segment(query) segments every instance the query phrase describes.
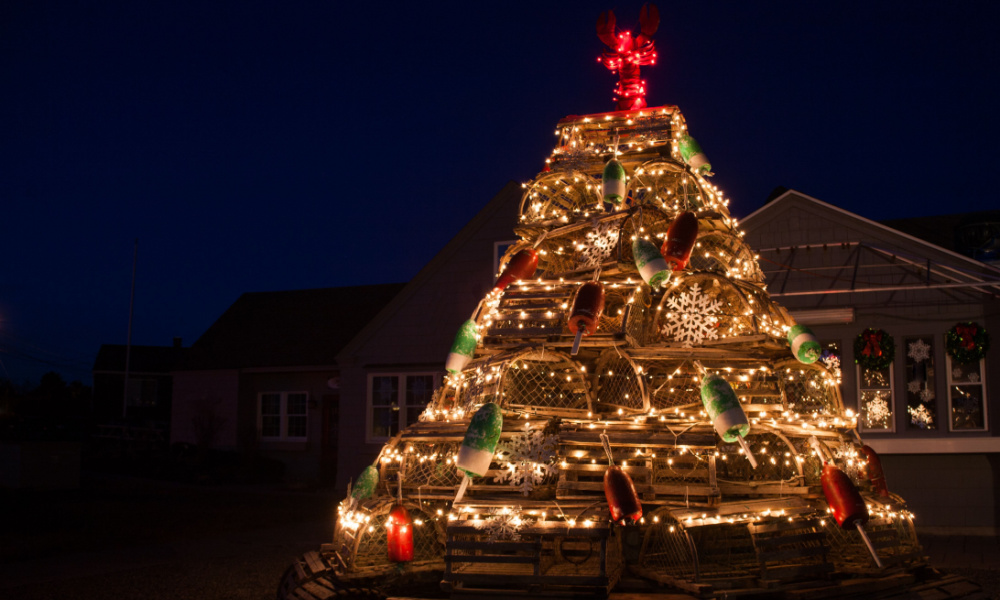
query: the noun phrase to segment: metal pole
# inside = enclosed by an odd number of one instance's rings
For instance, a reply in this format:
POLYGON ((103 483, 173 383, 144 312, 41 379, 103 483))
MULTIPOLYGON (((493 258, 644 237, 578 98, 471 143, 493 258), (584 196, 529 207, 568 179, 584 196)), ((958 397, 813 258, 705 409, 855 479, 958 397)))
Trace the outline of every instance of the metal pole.
POLYGON ((128 324, 126 348, 124 382, 122 417, 124 420, 127 416, 128 394, 128 387, 130 371, 130 360, 131 342, 135 286, 138 240, 136 237, 134 245, 130 299, 128 324))

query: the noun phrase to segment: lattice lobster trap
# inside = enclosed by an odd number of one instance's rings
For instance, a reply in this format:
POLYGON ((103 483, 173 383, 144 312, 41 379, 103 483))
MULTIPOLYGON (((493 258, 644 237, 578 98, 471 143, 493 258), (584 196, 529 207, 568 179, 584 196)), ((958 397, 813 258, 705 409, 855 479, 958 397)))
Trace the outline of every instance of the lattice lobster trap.
POLYGON ((529 349, 513 356, 502 365, 499 387, 500 407, 542 415, 577 414, 584 416, 593 410, 593 403, 586 375, 569 355, 560 351, 541 349, 529 349))
MULTIPOLYGON (((865 531, 884 566, 905 566, 920 563, 923 559, 923 550, 918 540, 911 520, 901 516, 872 518, 864 525, 865 531)), ((831 558, 838 570, 874 572, 880 571, 874 562, 858 531, 853 527, 845 529, 838 526, 832 516, 824 520, 825 529, 831 548, 831 558)))
POLYGON ((617 348, 611 348, 602 352, 595 364, 592 379, 595 383, 595 399, 594 406, 597 412, 603 413, 620 411, 627 414, 643 413, 649 411, 649 402, 645 391, 641 368, 630 357, 626 352, 617 348))
POLYGON ((657 307, 655 329, 661 337, 656 341, 671 342, 686 346, 695 346, 710 342, 757 334, 768 334, 775 337, 781 337, 784 318, 776 306, 763 294, 751 286, 743 286, 720 275, 709 273, 696 273, 675 281, 664 294, 657 307))
POLYGON ((546 221, 589 211, 599 210, 602 201, 600 184, 593 178, 579 171, 556 171, 542 174, 526 186, 520 206, 520 224, 529 224, 546 221))
POLYGON ((690 269, 697 272, 713 272, 726 275, 734 278, 759 284, 765 283, 765 279, 753 252, 748 245, 727 228, 723 230, 701 230, 690 258, 690 269))
POLYGON ((719 485, 725 489, 727 484, 735 484, 730 488, 732 493, 747 495, 783 495, 801 489, 803 485, 804 474, 799 451, 788 437, 781 434, 763 431, 758 426, 745 439, 752 449, 758 463, 755 469, 742 455, 741 448, 736 444, 719 443, 720 460, 716 461, 719 485))
MULTIPOLYGON (((336 555, 342 569, 353 574, 380 573, 395 569, 396 563, 389 562, 388 542, 385 524, 388 516, 395 504, 395 500, 383 499, 363 501, 356 507, 349 523, 338 522, 333 545, 337 549, 336 555)), ((440 566, 444 554, 445 528, 415 503, 404 501, 404 505, 413 520, 413 536, 414 558, 408 565, 413 569, 440 566)))
POLYGON ((672 415, 679 416, 692 410, 697 413, 701 408, 700 380, 699 375, 692 361, 687 359, 660 359, 638 358, 633 361, 642 373, 644 387, 647 391, 650 407, 658 412, 667 412, 672 415))
POLYGON ((390 497, 398 490, 401 478, 404 496, 416 500, 436 498, 452 498, 463 477, 453 462, 459 450, 460 440, 450 441, 410 441, 404 437, 399 439, 394 448, 388 446, 380 463, 380 484, 390 497))
POLYGON ((839 415, 843 410, 842 399, 836 381, 823 364, 818 362, 810 365, 789 361, 775 366, 779 376, 787 410, 797 413, 811 415, 839 415))
POLYGON ((629 185, 633 205, 653 206, 676 212, 699 209, 708 205, 700 187, 684 166, 674 161, 660 160, 647 161, 635 169, 629 185))

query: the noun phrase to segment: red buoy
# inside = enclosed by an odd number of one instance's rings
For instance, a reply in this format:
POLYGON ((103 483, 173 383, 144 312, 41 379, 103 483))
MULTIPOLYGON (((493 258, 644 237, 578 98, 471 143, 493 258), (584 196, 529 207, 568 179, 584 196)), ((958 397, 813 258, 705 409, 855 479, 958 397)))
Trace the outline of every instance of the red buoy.
POLYGON ((603 483, 604 492, 608 503, 612 521, 619 522, 627 518, 637 522, 642 516, 642 507, 632 479, 622 469, 615 465, 610 465, 606 471, 603 483))
POLYGON ((568 324, 570 331, 575 334, 575 338, 571 354, 576 355, 581 338, 585 335, 591 335, 597 331, 598 323, 604 308, 604 290, 601 283, 594 281, 584 282, 578 289, 572 304, 568 324))
POLYGON ((822 488, 827 501, 838 524, 845 529, 866 523, 869 519, 869 515, 866 504, 848 476, 836 466, 828 463, 824 465, 821 477, 822 488))
POLYGON ((693 212, 685 211, 676 218, 668 229, 666 238, 661 248, 661 253, 666 261, 672 264, 672 271, 682 271, 687 265, 698 234, 698 220, 693 212))
POLYGON ((389 560, 393 562, 411 562, 414 556, 413 533, 413 524, 407 509, 401 504, 397 504, 390 512, 386 523, 388 552, 389 560))
POLYGON ((883 497, 889 497, 889 492, 883 469, 878 454, 869 445, 864 445, 861 449, 867 458, 867 471, 868 477, 874 491, 883 497))
POLYGON ((504 269, 500 276, 495 283, 494 290, 503 290, 511 283, 515 281, 527 279, 533 276, 536 270, 538 262, 538 254, 533 248, 526 248, 513 256, 504 269))

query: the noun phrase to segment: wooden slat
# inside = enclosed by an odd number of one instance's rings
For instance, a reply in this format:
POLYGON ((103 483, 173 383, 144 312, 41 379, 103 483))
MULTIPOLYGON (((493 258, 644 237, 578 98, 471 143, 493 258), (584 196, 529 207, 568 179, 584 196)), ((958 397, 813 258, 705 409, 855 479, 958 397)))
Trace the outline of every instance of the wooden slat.
POLYGON ((458 563, 478 563, 501 564, 536 564, 540 560, 539 556, 493 555, 449 555, 444 556, 445 562, 458 563))
POLYGON ((480 550, 490 552, 523 551, 529 551, 536 552, 540 550, 541 546, 539 542, 480 542, 482 541, 449 540, 447 546, 447 551, 458 550, 480 550))

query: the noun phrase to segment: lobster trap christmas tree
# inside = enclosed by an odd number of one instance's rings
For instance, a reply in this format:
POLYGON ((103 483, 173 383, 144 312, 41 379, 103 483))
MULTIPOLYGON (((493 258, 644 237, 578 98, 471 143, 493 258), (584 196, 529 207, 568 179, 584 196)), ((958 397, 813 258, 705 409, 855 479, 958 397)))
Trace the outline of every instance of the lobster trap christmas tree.
POLYGON ((887 487, 877 455, 856 436, 856 418, 840 399, 838 363, 825 361, 816 338, 769 297, 755 254, 745 243, 723 192, 710 183, 713 168, 676 106, 647 107, 639 67, 656 61, 652 38, 659 20, 655 7, 643 7, 639 35, 616 31, 612 12, 598 20, 598 36, 609 48, 600 62, 620 75, 616 112, 564 118, 556 126, 557 143, 541 174, 524 185, 516 243, 504 255, 494 288, 471 310, 442 366, 449 374, 420 418, 386 444, 376 461, 357 476, 339 509, 334 538, 315 558, 339 580, 377 585, 426 577, 455 594, 473 596, 514 589, 536 593, 608 593, 625 578, 633 585, 670 585, 701 595, 861 574, 872 576, 885 567, 909 567, 919 560, 920 550, 905 503, 887 487))

